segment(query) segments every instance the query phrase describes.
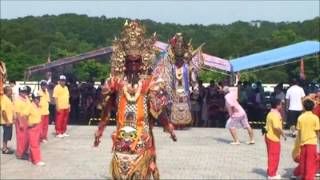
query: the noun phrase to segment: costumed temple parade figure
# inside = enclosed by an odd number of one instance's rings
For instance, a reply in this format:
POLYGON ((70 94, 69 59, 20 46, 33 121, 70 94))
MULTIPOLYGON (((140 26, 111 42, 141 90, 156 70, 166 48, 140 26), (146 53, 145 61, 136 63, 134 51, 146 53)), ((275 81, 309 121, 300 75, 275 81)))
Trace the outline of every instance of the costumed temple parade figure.
POLYGON ((171 120, 172 124, 177 128, 182 128, 192 124, 192 120, 190 102, 190 87, 193 87, 194 93, 198 93, 198 73, 200 69, 203 64, 203 59, 201 49, 202 45, 194 51, 190 41, 186 43, 182 34, 178 33, 169 41, 168 54, 166 61, 170 62, 171 66, 172 80, 172 94, 171 120))
POLYGON ((159 119, 164 127, 170 134, 172 139, 176 142, 176 137, 173 131, 173 127, 170 123, 168 114, 165 109, 167 105, 166 94, 161 84, 164 81, 153 75, 151 66, 156 60, 156 49, 153 47, 156 40, 155 34, 149 39, 145 38, 145 34, 144 30, 136 21, 129 23, 125 23, 123 31, 119 39, 115 39, 113 45, 113 53, 111 59, 111 74, 102 88, 103 100, 102 106, 103 106, 102 114, 98 129, 95 134, 95 139, 94 146, 98 146, 104 130, 110 118, 110 114, 112 107, 117 107, 116 126, 116 131, 112 134, 113 146, 113 154, 110 171, 113 179, 148 179, 152 177, 159 180, 159 172, 156 163, 156 157, 154 137, 152 130, 155 119, 159 119))

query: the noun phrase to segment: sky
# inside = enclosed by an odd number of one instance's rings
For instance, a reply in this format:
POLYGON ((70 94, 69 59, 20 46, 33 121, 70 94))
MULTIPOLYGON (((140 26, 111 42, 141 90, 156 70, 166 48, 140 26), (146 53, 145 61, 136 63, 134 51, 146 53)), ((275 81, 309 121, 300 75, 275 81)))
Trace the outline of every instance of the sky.
POLYGON ((229 24, 239 20, 243 21, 264 20, 275 22, 290 21, 301 21, 314 18, 320 14, 319 10, 320 0, 310 1, 277 1, 273 0, 265 1, 258 0, 252 1, 181 1, 178 0, 174 1, 112 1, 62 1, 43 1, 45 0, 31 1, 1 0, 1 19, 11 19, 30 15, 35 16, 39 16, 47 14, 52 15, 57 15, 65 13, 70 13, 85 14, 89 16, 94 16, 119 17, 135 19, 150 19, 155 21, 164 23, 191 24, 229 24))

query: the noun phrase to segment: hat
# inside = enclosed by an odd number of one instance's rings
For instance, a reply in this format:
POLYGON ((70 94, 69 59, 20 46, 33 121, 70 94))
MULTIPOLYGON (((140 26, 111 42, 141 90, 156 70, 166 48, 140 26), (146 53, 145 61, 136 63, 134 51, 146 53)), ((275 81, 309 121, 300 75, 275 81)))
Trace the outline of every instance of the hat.
POLYGON ((41 86, 46 85, 47 85, 47 81, 45 80, 41 80, 40 83, 41 86))
POLYGON ((66 80, 66 76, 62 75, 60 75, 59 80, 66 80))
POLYGON ((28 90, 27 86, 22 86, 19 88, 19 92, 25 92, 25 94, 28 90))
POLYGON ((39 98, 40 98, 40 94, 38 92, 34 92, 33 94, 32 92, 32 99, 39 98))

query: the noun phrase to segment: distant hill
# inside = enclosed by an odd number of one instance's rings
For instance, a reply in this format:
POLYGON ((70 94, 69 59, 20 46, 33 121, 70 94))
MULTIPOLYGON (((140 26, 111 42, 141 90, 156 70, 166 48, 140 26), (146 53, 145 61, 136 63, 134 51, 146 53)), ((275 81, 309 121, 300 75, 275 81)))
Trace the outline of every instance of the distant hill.
MULTIPOLYGON (((28 16, 22 18, 7 20, 0 20, 1 24, 1 43, 0 56, 7 63, 8 69, 9 79, 21 80, 25 69, 29 66, 47 62, 48 53, 50 48, 52 60, 59 58, 68 56, 106 46, 110 46, 114 37, 119 35, 126 19, 121 18, 89 17, 85 15, 69 14, 63 14, 58 16, 47 15, 39 17, 28 16)), ((205 42, 204 51, 207 53, 224 58, 230 59, 286 45, 305 40, 320 40, 320 16, 311 20, 307 20, 302 22, 288 22, 274 23, 265 21, 247 22, 237 22, 227 25, 209 25, 207 26, 195 24, 191 25, 183 25, 168 23, 160 23, 149 20, 142 20, 141 22, 146 28, 147 33, 150 34, 157 32, 159 40, 166 41, 177 32, 183 32, 187 38, 191 38, 195 47, 205 42)), ((261 80, 270 83, 275 83, 279 81, 286 81, 293 76, 297 76, 299 72, 297 64, 293 64, 271 70, 267 70, 257 73, 245 73, 242 77, 248 80, 261 80)), ((81 80, 85 80, 92 76, 96 79, 106 77, 109 71, 107 65, 101 64, 101 62, 85 62, 68 69, 77 75, 81 80)), ((318 78, 320 81, 320 66, 319 59, 314 59, 305 62, 307 77, 311 79, 318 78)), ((222 76, 211 72, 203 71, 201 77, 206 81, 214 79, 224 78, 222 76)))

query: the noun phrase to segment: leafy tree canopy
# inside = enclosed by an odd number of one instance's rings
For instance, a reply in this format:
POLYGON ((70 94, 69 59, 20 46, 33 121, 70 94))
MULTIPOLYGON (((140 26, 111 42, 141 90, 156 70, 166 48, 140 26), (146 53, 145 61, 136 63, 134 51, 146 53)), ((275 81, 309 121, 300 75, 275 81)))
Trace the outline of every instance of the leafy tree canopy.
MULTIPOLYGON (((1 41, 0 57, 5 61, 8 67, 9 79, 22 80, 27 67, 47 62, 48 51, 50 51, 52 60, 77 54, 103 47, 111 45, 114 36, 118 36, 125 21, 123 18, 89 17, 86 15, 66 14, 56 16, 46 15, 39 17, 30 16, 9 20, 5 19, 1 19, 0 35, 1 41)), ((192 43, 196 47, 205 41, 204 52, 227 59, 230 59, 290 44, 305 40, 320 40, 320 16, 313 19, 300 22, 287 22, 275 23, 264 21, 260 21, 261 25, 258 27, 246 22, 239 21, 228 25, 217 25, 215 24, 206 26, 197 24, 187 25, 182 25, 170 23, 160 23, 149 20, 142 20, 142 24, 146 27, 148 35, 157 32, 159 40, 166 42, 177 32, 183 32, 187 38, 192 38, 192 43)), ((252 72, 244 73, 242 77, 246 80, 260 80, 267 83, 276 83, 280 81, 286 82, 292 77, 298 76, 299 72, 299 63, 294 63, 288 65, 258 72, 252 72)), ((82 62, 69 69, 74 74, 81 80, 87 80, 89 77, 97 80, 108 76, 109 70, 108 59, 104 61, 94 61, 82 62)), ((305 68, 307 78, 320 80, 320 65, 319 58, 311 58, 305 62, 305 68)), ((205 81, 225 79, 225 76, 205 70, 201 72, 200 78, 205 81)))

